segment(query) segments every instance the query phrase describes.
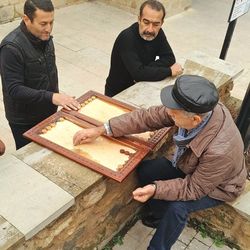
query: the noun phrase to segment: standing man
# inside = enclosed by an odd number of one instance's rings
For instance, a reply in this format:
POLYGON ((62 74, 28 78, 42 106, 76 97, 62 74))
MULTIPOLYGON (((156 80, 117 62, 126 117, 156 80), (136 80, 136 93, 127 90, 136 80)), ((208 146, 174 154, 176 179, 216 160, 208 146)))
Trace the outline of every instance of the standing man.
POLYGON ((111 119, 103 126, 78 131, 72 140, 75 145, 88 142, 105 133, 118 137, 124 135, 159 129, 163 127, 176 125, 179 129, 177 134, 173 138, 176 145, 175 154, 171 162, 164 157, 156 159, 143 161, 137 168, 140 185, 133 193, 134 199, 140 202, 147 202, 148 208, 148 215, 143 218, 142 222, 147 226, 156 227, 156 231, 147 250, 169 250, 176 241, 184 228, 190 213, 196 211, 220 205, 225 201, 233 201, 243 192, 247 175, 243 152, 244 148, 241 136, 229 112, 225 106, 218 102, 219 96, 215 86, 202 76, 184 75, 176 79, 175 84, 162 89, 161 96, 162 106, 151 107, 147 110, 141 109, 111 119))
POLYGON ((163 31, 161 28, 163 24, 165 15, 165 9, 163 5, 156 0, 146 0, 141 6, 138 21, 120 33, 116 40, 112 51, 111 60, 111 65, 109 74, 106 80, 105 91, 105 95, 112 97, 127 88, 140 81, 159 81, 171 76, 176 76, 182 73, 182 68, 179 64, 175 63, 175 57, 163 31))
POLYGON ((51 35, 54 19, 54 7, 51 0, 26 0, 24 7, 24 15, 20 26, 6 36, 1 43, 0 48, 0 70, 2 82, 3 98, 5 109, 5 113, 14 137, 16 145, 16 150, 30 142, 22 136, 23 133, 41 121, 57 111, 57 106, 61 106, 64 108, 78 110, 79 104, 74 98, 64 94, 59 93, 58 86, 58 77, 55 57, 54 46, 51 35))

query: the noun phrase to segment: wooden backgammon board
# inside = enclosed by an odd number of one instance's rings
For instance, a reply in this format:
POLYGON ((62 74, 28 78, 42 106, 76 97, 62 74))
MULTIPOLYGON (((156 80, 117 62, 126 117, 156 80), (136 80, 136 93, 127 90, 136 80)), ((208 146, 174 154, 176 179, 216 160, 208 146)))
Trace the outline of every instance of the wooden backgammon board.
POLYGON ((132 135, 128 137, 116 138, 105 136, 101 136, 93 142, 75 146, 73 144, 73 135, 82 128, 88 128, 98 126, 109 120, 111 118, 118 115, 129 112, 135 109, 134 107, 108 97, 93 91, 89 91, 78 99, 81 104, 81 109, 78 111, 68 111, 64 110, 59 111, 38 124, 25 133, 24 136, 42 145, 87 167, 95 171, 111 178, 119 182, 121 182, 137 165, 157 144, 166 134, 169 129, 162 129, 158 131, 132 135))
MULTIPOLYGON (((94 91, 89 91, 77 99, 81 105, 81 109, 78 111, 70 111, 65 110, 63 111, 90 123, 96 126, 99 126, 106 122, 111 118, 137 109, 135 107, 114 99, 106 96, 94 91)), ((165 128, 152 132, 148 132, 126 136, 128 138, 133 141, 137 141, 153 150, 158 143, 168 132, 170 128, 165 128)))

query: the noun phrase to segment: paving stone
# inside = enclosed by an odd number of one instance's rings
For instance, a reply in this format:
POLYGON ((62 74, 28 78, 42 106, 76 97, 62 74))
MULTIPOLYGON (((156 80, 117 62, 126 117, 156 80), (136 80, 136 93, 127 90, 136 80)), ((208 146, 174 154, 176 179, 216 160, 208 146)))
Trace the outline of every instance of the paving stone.
POLYGON ((196 239, 200 241, 206 245, 210 247, 211 245, 212 247, 213 241, 210 237, 204 237, 206 238, 202 237, 201 233, 197 233, 195 237, 196 239))
POLYGON ((122 245, 118 245, 118 244, 113 247, 112 249, 115 250, 137 250, 137 248, 140 243, 131 236, 127 234, 126 234, 123 240, 123 244, 122 245))
POLYGON ((209 247, 196 239, 193 239, 190 243, 187 248, 187 250, 208 250, 209 248, 209 247))
POLYGON ((187 248, 187 245, 182 242, 178 240, 172 247, 171 250, 182 250, 187 248))
POLYGON ((152 238, 152 235, 148 235, 143 241, 140 241, 138 245, 136 250, 146 250, 149 245, 150 242, 152 238))
POLYGON ((189 227, 186 226, 179 237, 179 240, 184 243, 188 245, 192 239, 196 236, 197 233, 193 228, 189 227))
POLYGON ((139 242, 143 242, 144 240, 153 230, 152 228, 144 226, 141 222, 141 220, 140 220, 129 230, 128 235, 129 235, 139 242))

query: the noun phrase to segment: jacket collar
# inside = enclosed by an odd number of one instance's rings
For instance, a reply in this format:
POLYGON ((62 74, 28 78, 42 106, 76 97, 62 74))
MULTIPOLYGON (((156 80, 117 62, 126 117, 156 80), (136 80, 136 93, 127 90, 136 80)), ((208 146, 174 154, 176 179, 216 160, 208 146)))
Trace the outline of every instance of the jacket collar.
POLYGON ((51 36, 50 38, 48 41, 44 41, 40 39, 35 36, 30 32, 28 30, 24 22, 22 21, 20 25, 21 30, 25 35, 34 47, 41 50, 44 50, 46 46, 52 38, 51 36))
POLYGON ((210 119, 204 128, 200 132, 186 147, 190 147, 194 154, 198 157, 200 157, 203 152, 208 145, 217 135, 223 125, 225 118, 224 112, 223 109, 223 105, 219 103, 220 104, 217 104, 213 111, 213 113, 210 119))

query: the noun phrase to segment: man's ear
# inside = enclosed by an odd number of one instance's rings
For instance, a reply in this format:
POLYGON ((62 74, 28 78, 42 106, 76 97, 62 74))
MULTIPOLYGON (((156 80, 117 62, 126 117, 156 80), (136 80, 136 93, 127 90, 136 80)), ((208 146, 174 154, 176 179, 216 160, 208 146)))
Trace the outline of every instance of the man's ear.
POLYGON ((141 18, 142 17, 138 16, 138 24, 140 22, 141 18))
POLYGON ((200 125, 201 120, 202 122, 202 117, 196 114, 196 115, 193 116, 193 122, 196 127, 199 123, 200 125))
POLYGON ((26 15, 23 15, 22 19, 24 22, 26 26, 31 22, 30 18, 26 15))

